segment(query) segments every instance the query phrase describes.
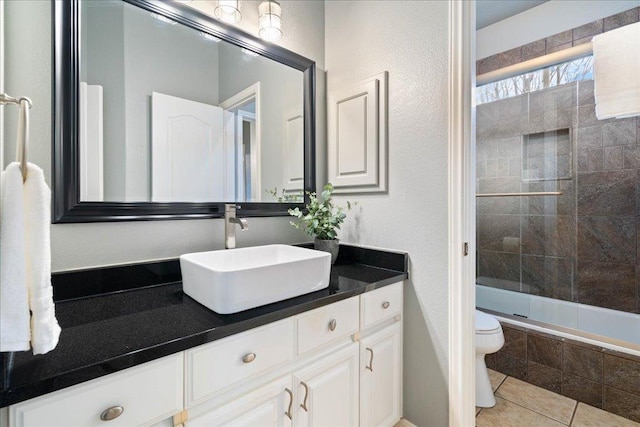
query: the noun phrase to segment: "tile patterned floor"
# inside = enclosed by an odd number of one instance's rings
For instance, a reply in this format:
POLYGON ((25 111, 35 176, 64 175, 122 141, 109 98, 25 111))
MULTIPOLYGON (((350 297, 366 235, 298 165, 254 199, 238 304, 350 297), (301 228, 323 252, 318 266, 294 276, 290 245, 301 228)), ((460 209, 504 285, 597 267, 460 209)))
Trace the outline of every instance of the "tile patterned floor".
POLYGON ((495 392, 497 404, 492 408, 476 408, 476 427, 560 427, 564 426, 581 427, 640 427, 640 424, 571 399, 489 369, 490 381, 495 392))

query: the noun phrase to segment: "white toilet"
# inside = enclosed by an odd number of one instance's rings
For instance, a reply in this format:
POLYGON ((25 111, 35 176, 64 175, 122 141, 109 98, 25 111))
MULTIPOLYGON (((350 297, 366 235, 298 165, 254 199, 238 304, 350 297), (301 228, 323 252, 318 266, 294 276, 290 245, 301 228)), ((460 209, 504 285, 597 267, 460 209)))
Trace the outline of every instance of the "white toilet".
POLYGON ((495 406, 496 402, 492 388, 489 380, 487 368, 485 362, 485 355, 494 353, 501 349, 504 344, 504 335, 500 324, 496 318, 483 312, 476 310, 475 315, 476 360, 476 406, 486 408, 495 406))

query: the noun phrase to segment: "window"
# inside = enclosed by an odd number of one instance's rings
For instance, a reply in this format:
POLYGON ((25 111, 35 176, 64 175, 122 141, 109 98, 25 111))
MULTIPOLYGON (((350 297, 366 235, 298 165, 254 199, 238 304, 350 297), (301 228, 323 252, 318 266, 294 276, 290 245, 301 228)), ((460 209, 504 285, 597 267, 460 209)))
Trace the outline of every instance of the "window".
POLYGON ((522 94, 536 91, 572 82, 584 80, 588 80, 593 78, 593 56, 588 56, 527 73, 483 85, 476 88, 476 101, 477 105, 517 96, 522 94))

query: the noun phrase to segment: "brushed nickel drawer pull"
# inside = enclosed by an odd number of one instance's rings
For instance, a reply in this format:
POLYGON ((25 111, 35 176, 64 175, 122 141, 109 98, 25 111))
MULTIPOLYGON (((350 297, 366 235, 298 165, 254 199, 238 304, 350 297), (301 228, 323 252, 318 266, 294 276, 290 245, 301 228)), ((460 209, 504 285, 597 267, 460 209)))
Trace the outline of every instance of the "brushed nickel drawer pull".
POLYGON ((103 421, 110 421, 115 419, 119 417, 124 412, 124 408, 121 406, 114 406, 105 410, 101 413, 100 418, 103 421))
POLYGON ((293 398, 293 394, 291 390, 287 388, 285 388, 285 390, 289 395, 290 400, 289 403, 288 409, 285 413, 286 416, 291 420, 292 420, 292 412, 293 398))
POLYGON ((336 327, 337 327, 337 323, 336 319, 332 319, 329 324, 329 327, 330 331, 335 331, 336 327))
POLYGON ((242 357, 242 361, 246 364, 253 362, 256 358, 256 354, 254 353, 249 353, 242 357))
POLYGON ((388 309, 390 305, 390 302, 389 301, 385 301, 382 305, 383 310, 384 309, 388 309))
POLYGON ((305 382, 301 382, 301 384, 304 388, 305 390, 305 394, 303 402, 300 406, 301 406, 301 408, 307 412, 308 412, 307 403, 307 401, 309 393, 309 389, 306 383, 305 382))
POLYGON ((365 350, 370 352, 370 358, 369 365, 365 367, 372 372, 373 372, 373 362, 374 354, 373 349, 369 348, 365 348, 367 349, 365 350))

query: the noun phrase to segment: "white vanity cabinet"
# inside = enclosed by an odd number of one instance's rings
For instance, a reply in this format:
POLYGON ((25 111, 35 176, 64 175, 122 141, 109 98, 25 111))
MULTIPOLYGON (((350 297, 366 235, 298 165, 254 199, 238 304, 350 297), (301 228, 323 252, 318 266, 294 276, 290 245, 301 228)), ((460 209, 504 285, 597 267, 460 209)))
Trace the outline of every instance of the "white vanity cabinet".
POLYGON ((358 426, 358 406, 358 343, 351 343, 337 352, 266 384, 259 382, 256 389, 246 393, 217 408, 189 419, 184 427, 211 427, 215 426, 254 427, 327 426, 325 427, 358 426))
POLYGON ((289 417, 289 408, 293 406, 293 397, 291 376, 288 375, 265 384, 254 391, 235 399, 229 403, 185 423, 186 427, 207 427, 220 425, 242 427, 272 427, 281 426, 288 427, 292 426, 292 417, 289 417))
POLYGON ((401 419, 402 401, 402 281, 391 285, 274 322, 104 377, 17 404, 9 407, 9 427, 103 426, 161 426, 200 427, 229 426, 292 427, 391 427, 401 419), (105 410, 118 407, 125 409, 118 417, 106 422, 99 419, 105 410))
POLYGON ((358 343, 351 343, 345 348, 329 356, 296 371, 293 375, 295 387, 295 402, 294 425, 308 427, 324 426, 328 427, 347 426, 358 426, 359 411, 358 356, 358 343))
MULTIPOLYGON (((231 389, 219 389, 218 393, 209 394, 210 400, 195 399, 198 405, 188 409, 189 420, 184 427, 247 426, 274 427, 278 426, 311 427, 392 427, 401 419, 402 407, 402 282, 294 316, 292 321, 295 352, 294 360, 279 368, 263 371, 256 377, 246 377, 231 389)), ((271 334, 267 325, 232 337, 233 341, 243 341, 245 335, 257 337, 264 333, 271 334)), ((281 338, 272 340, 272 346, 277 347, 280 354, 290 354, 290 342, 280 333, 281 338)), ((230 349, 222 340, 186 352, 202 352, 206 346, 230 349)), ((187 371, 192 358, 187 356, 187 371)), ((187 391, 191 376, 187 374, 187 391)), ((211 389, 216 388, 211 377, 211 389)), ((261 354, 256 351, 255 362, 261 354)), ((242 352, 233 357, 238 360, 242 352)), ((263 340, 250 340, 259 343, 263 340)))
POLYGON ((46 395, 10 406, 9 411, 10 427, 76 427, 111 426, 116 427, 151 426, 183 410, 183 354, 179 353, 166 357, 46 395))
POLYGON ((402 411, 401 405, 402 395, 401 385, 402 369, 402 329, 400 323, 396 323, 361 339, 360 344, 360 418, 362 426, 375 427, 393 426, 400 419, 402 411))

